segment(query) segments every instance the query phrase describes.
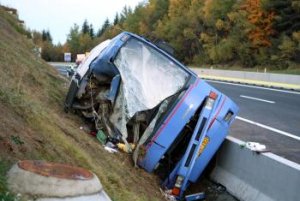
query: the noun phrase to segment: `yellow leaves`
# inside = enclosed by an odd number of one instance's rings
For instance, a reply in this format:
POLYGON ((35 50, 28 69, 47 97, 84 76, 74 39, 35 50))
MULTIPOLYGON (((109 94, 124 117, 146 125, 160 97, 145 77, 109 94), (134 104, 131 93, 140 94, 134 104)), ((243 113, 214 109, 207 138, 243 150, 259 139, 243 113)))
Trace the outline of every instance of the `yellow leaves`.
POLYGON ((65 43, 62 48, 62 52, 69 52, 70 51, 68 46, 67 43, 65 43))
POLYGON ((217 29, 217 30, 221 30, 225 28, 225 22, 223 20, 219 19, 218 19, 216 23, 215 24, 215 25, 217 29))
POLYGON ((140 22, 139 23, 139 33, 142 34, 146 34, 150 32, 149 29, 148 25, 144 22, 142 21, 140 22))
POLYGON ((235 45, 236 45, 234 40, 230 39, 222 39, 219 43, 219 44, 212 46, 208 46, 207 49, 208 57, 213 61, 218 63, 219 62, 232 60, 234 56, 234 52, 233 52, 235 45))
POLYGON ((293 32, 292 36, 294 40, 295 40, 300 43, 300 31, 296 31, 298 32, 293 32))
POLYGON ((185 28, 183 32, 183 34, 186 40, 187 39, 195 39, 196 38, 196 34, 195 36, 194 32, 192 28, 185 28))
POLYGON ((80 52, 80 53, 84 53, 90 51, 92 46, 93 46, 93 41, 89 35, 87 34, 82 34, 79 36, 80 52))
POLYGON ((296 45, 294 41, 289 37, 288 36, 284 36, 281 43, 278 47, 281 51, 281 54, 282 58, 289 59, 293 57, 295 53, 296 45))
POLYGON ((212 5, 213 0, 205 0, 203 10, 204 16, 206 19, 210 17, 210 12, 212 5))
POLYGON ((109 32, 105 33, 108 35, 109 33, 110 37, 111 38, 122 32, 122 27, 118 24, 116 25, 114 25, 114 26, 110 28, 109 32))
POLYGON ((238 20, 239 14, 238 12, 231 12, 227 14, 227 16, 230 22, 236 22, 237 18, 238 20))
POLYGON ((292 7, 299 12, 300 12, 300 1, 296 0, 294 1, 292 1, 292 7))
POLYGON ((174 17, 178 17, 182 16, 183 13, 181 13, 185 10, 188 10, 190 4, 190 0, 170 0, 169 5, 169 10, 168 15, 170 18, 174 17))
POLYGON ((203 33, 200 34, 200 41, 204 43, 210 43, 212 39, 209 35, 203 32, 203 33))

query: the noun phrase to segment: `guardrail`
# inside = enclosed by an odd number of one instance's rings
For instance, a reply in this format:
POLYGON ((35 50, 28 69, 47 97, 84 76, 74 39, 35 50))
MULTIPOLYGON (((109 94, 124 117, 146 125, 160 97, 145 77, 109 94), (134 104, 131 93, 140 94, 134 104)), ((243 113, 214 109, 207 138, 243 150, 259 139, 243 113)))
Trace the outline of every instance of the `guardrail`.
POLYGON ((228 192, 239 199, 245 201, 273 201, 277 200, 293 201, 299 200, 300 196, 299 194, 300 176, 300 165, 291 161, 285 159, 272 153, 264 153, 258 154, 247 148, 241 148, 244 142, 229 136, 225 141, 217 154, 217 164, 211 175, 211 179, 225 186, 228 192))

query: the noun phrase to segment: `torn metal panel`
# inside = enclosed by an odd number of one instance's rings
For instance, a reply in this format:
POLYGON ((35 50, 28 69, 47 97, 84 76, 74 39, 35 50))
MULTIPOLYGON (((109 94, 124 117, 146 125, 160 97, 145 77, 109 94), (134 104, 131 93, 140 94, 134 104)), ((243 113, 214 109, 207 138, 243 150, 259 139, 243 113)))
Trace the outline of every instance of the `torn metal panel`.
POLYGON ((114 62, 121 75, 122 81, 119 97, 111 118, 112 123, 119 129, 124 137, 127 138, 126 123, 138 112, 152 109, 168 97, 174 94, 183 87, 186 82, 188 75, 185 71, 179 68, 176 64, 157 51, 143 43, 136 40, 129 40, 121 49, 114 62))
POLYGON ((153 131, 158 119, 161 115, 163 113, 166 111, 168 104, 168 102, 170 101, 166 100, 160 105, 159 110, 156 115, 151 122, 145 131, 142 136, 139 140, 135 149, 133 153, 133 159, 135 166, 138 166, 138 158, 140 154, 140 148, 146 141, 149 138, 153 131))
POLYGON ((185 71, 181 69, 174 63, 163 55, 145 44, 136 40, 129 40, 121 49, 115 61, 116 66, 119 70, 122 78, 125 100, 128 107, 128 115, 130 118, 137 112, 153 108, 165 99, 178 91, 186 82, 188 75, 185 71))

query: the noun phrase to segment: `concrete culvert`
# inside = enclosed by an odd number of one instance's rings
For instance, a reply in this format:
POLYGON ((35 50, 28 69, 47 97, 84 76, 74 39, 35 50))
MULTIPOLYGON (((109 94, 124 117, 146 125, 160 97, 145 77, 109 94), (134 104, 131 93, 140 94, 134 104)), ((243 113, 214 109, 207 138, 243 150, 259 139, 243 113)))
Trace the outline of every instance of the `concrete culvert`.
POLYGON ((95 174, 85 169, 68 165, 41 161, 31 161, 28 160, 24 161, 20 161, 12 167, 8 173, 8 186, 11 192, 25 194, 31 196, 37 197, 36 201, 59 201, 63 200, 78 201, 82 201, 86 200, 93 201, 111 201, 103 189, 99 180, 95 174))

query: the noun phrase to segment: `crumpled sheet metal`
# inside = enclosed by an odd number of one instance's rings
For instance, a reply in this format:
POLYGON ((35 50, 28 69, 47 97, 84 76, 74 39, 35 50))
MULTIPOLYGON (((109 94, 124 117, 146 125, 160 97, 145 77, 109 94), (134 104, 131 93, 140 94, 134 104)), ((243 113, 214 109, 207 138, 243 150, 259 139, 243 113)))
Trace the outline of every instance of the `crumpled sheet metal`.
POLYGON ((168 102, 166 99, 160 106, 159 110, 156 115, 152 120, 151 122, 145 131, 143 135, 139 141, 134 151, 132 156, 134 163, 135 166, 137 167, 138 158, 140 153, 140 147, 144 144, 151 134, 153 130, 158 119, 162 113, 166 111, 168 103, 168 102))
POLYGON ((90 53, 81 63, 77 69, 77 72, 82 78, 89 67, 92 61, 99 56, 99 55, 109 44, 111 40, 106 40, 98 45, 92 49, 90 53))
POLYGON ((129 40, 124 47, 122 47, 115 60, 115 64, 121 74, 122 82, 121 86, 114 110, 110 120, 120 131, 125 139, 127 138, 127 134, 126 123, 138 112, 148 110, 153 108, 159 104, 168 97, 174 94, 183 87, 188 77, 187 73, 160 53, 141 42, 134 40, 129 40))

